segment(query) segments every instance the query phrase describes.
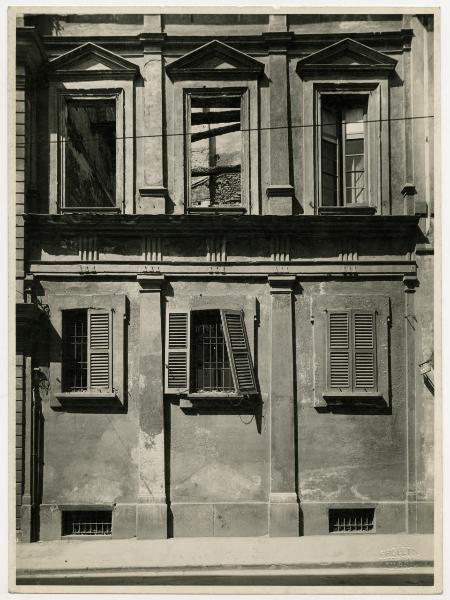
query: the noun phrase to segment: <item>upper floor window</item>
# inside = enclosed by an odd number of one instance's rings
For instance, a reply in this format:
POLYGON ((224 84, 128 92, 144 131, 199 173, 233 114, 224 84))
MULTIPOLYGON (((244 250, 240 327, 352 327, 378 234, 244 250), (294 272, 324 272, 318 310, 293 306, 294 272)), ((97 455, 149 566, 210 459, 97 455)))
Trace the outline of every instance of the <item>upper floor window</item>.
POLYGON ((134 212, 134 146, 135 80, 139 73, 138 66, 116 54, 91 43, 87 43, 50 61, 48 68, 49 82, 49 112, 48 117, 50 158, 49 163, 49 212, 134 212))
POLYGON ((86 99, 74 98, 66 101, 65 120, 66 139, 64 146, 64 207, 116 207, 116 108, 114 99, 86 99))
POLYGON ((242 201, 242 162, 243 144, 241 128, 241 111, 242 93, 211 92, 206 94, 190 94, 189 137, 189 170, 190 207, 203 207, 240 206, 242 201))
POLYGON ((302 167, 303 176, 300 185, 305 202, 303 206, 305 213, 334 214, 353 212, 360 214, 387 214, 391 211, 389 98, 390 77, 398 62, 389 56, 354 40, 348 38, 332 44, 300 60, 297 65, 297 71, 303 81, 302 92, 303 120, 305 124, 313 123, 314 127, 299 128, 296 133, 303 142, 302 167))
POLYGON ((322 99, 321 108, 321 143, 320 147, 321 177, 321 206, 343 206, 351 204, 359 204, 367 202, 367 138, 366 129, 367 101, 346 97, 326 96, 322 99))
POLYGON ((264 64, 249 56, 215 39, 167 64, 166 71, 172 82, 173 112, 167 113, 167 127, 169 131, 184 132, 184 136, 173 136, 169 142, 174 159, 168 166, 168 188, 174 204, 174 213, 243 213, 256 214, 260 213, 259 174, 259 87, 258 80, 264 72, 264 64))

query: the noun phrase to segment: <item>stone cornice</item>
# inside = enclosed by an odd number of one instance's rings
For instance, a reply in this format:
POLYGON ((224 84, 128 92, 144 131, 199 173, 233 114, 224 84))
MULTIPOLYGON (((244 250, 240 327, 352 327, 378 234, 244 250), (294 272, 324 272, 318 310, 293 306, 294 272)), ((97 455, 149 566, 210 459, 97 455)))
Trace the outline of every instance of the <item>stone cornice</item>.
MULTIPOLYGON (((159 33, 151 34, 146 32, 132 36, 89 36, 89 41, 127 57, 143 55, 149 45, 153 48, 161 47, 163 53, 167 56, 179 57, 201 45, 216 39, 234 47, 238 50, 254 56, 263 56, 268 54, 266 36, 268 32, 263 32, 258 35, 240 35, 230 36, 212 35, 208 36, 192 35, 168 35, 159 33)), ((349 37, 380 52, 393 53, 399 53, 409 50, 413 33, 412 29, 400 29, 395 31, 365 32, 354 32, 350 31, 343 33, 335 32, 327 34, 322 33, 294 34, 289 42, 288 54, 301 58, 349 37)), ((48 54, 54 57, 74 49, 88 41, 85 36, 43 36, 43 42, 48 54)))
POLYGON ((276 233, 300 237, 335 237, 349 236, 370 238, 407 236, 413 238, 419 243, 423 241, 418 227, 419 219, 416 215, 389 216, 385 215, 311 215, 289 216, 259 215, 144 215, 102 214, 64 214, 58 215, 28 214, 23 217, 30 237, 40 232, 65 233, 96 233, 100 231, 104 234, 140 234, 145 233, 163 235, 170 237, 191 237, 209 235, 215 233, 225 233, 231 237, 242 237, 248 235, 266 235, 276 233))

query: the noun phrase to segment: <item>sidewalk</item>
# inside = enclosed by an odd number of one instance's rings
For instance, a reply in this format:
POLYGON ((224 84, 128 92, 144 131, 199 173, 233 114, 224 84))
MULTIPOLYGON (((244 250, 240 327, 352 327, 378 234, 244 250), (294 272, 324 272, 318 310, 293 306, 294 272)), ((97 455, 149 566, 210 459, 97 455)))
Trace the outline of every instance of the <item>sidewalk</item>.
POLYGON ((163 540, 66 540, 17 545, 17 585, 159 585, 364 585, 433 585, 433 536, 417 534, 379 535, 355 535, 312 536, 296 538, 182 538, 163 540))

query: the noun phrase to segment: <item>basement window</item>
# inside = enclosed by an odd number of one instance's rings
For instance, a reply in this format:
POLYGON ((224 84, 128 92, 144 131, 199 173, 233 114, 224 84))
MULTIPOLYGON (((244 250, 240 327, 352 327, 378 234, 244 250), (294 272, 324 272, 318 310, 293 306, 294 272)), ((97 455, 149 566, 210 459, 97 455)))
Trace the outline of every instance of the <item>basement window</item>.
POLYGON ((369 532, 374 530, 374 508, 346 508, 342 509, 329 509, 329 533, 362 533, 369 532))
POLYGON ((190 208, 202 208, 239 207, 242 203, 242 118, 241 113, 242 93, 209 93, 205 94, 193 94, 189 96, 190 103, 189 120, 189 161, 190 165, 189 180, 190 208))
POLYGON ((75 511, 65 510, 62 514, 62 536, 109 536, 112 532, 112 510, 81 510, 75 511))

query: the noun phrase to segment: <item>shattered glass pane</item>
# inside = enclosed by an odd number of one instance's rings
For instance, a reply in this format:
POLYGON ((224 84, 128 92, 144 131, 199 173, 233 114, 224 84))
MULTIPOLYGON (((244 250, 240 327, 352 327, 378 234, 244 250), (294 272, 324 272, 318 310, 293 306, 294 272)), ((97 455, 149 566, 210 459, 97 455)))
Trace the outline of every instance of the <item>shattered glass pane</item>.
POLYGON ((114 207, 116 203, 116 115, 115 100, 70 100, 67 104, 66 139, 65 146, 65 207, 114 207))
POLYGON ((240 96, 218 96, 192 97, 191 126, 191 205, 199 207, 241 205, 241 137, 240 96))

